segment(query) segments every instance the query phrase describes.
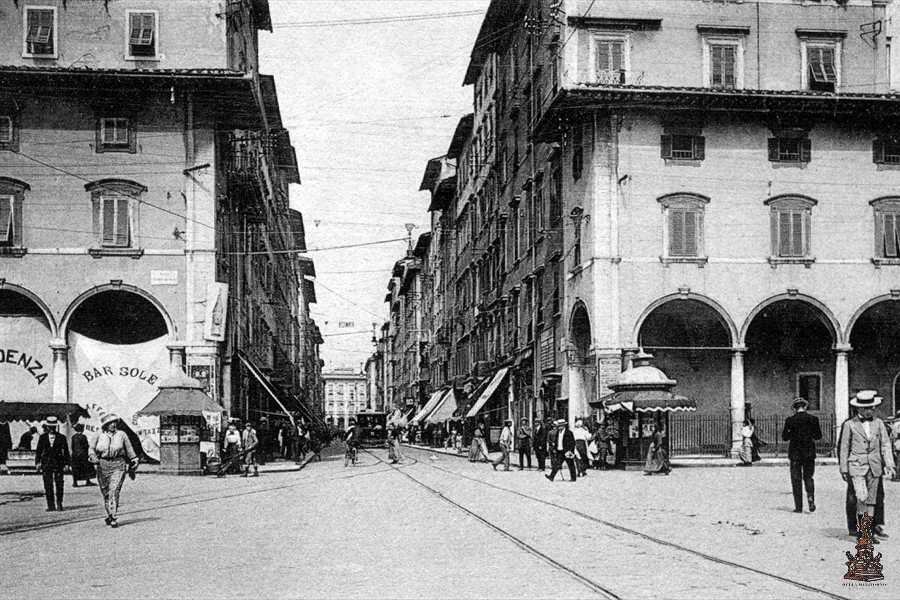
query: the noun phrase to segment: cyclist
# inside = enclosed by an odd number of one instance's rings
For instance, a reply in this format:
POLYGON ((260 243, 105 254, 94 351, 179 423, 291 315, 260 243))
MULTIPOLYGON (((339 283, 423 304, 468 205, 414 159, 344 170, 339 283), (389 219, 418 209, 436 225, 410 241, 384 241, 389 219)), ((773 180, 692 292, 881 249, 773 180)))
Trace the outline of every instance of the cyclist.
MULTIPOLYGON (((361 437, 361 429, 356 425, 356 420, 351 418, 349 421, 349 427, 346 432, 345 438, 346 454, 347 459, 353 458, 352 459, 355 464, 361 437)), ((345 460, 345 466, 348 461, 349 460, 345 460)))

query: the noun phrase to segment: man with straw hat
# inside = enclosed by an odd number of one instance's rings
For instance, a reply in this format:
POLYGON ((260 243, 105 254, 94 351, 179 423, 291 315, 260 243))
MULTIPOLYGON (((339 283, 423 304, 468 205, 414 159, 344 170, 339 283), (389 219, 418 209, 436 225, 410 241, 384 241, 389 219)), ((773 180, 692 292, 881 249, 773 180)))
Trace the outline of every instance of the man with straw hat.
MULTIPOLYGON (((856 494, 858 524, 865 519, 873 520, 879 480, 883 475, 891 477, 895 470, 890 439, 882 420, 874 416, 874 408, 881 403, 882 398, 877 396, 877 391, 865 390, 857 393, 849 403, 858 409, 857 415, 843 423, 840 436, 839 461, 841 475, 844 481, 851 480, 856 494)), ((860 524, 859 531, 863 530, 860 524)))
POLYGON ((47 504, 47 511, 63 511, 63 499, 64 487, 63 476, 65 467, 70 463, 70 455, 66 438, 58 432, 59 422, 57 416, 48 416, 43 426, 44 432, 39 438, 35 458, 38 471, 42 474, 47 504))
POLYGON ((790 473, 795 507, 794 513, 803 513, 803 500, 802 495, 804 484, 806 488, 809 512, 815 512, 814 474, 816 454, 816 441, 822 438, 821 428, 818 418, 806 412, 808 404, 806 399, 799 397, 794 399, 792 404, 795 414, 786 419, 782 435, 783 440, 789 442, 788 456, 790 463, 790 473))

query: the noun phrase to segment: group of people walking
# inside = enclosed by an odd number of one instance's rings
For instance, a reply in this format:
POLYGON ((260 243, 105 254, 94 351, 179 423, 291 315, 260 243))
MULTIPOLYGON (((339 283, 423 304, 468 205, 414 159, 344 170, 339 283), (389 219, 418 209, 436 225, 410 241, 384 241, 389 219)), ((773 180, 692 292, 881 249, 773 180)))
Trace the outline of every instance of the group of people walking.
MULTIPOLYGON (((609 459, 616 457, 612 448, 614 433, 608 425, 595 422, 589 430, 582 419, 576 420, 574 428, 570 428, 566 419, 538 421, 535 427, 530 427, 528 419, 523 418, 514 431, 512 419, 505 420, 498 439, 499 452, 489 453, 487 444, 485 423, 480 423, 476 426, 468 452, 469 462, 485 461, 490 462, 495 471, 501 465, 505 471, 511 470, 511 456, 518 451, 518 470, 532 469, 532 453, 536 459, 537 471, 545 471, 549 462, 551 473, 546 477, 553 480, 564 464, 568 468, 571 482, 586 475, 589 468, 604 470, 609 467, 609 459)), ((668 461, 661 438, 654 455, 658 470, 668 472, 668 461)))

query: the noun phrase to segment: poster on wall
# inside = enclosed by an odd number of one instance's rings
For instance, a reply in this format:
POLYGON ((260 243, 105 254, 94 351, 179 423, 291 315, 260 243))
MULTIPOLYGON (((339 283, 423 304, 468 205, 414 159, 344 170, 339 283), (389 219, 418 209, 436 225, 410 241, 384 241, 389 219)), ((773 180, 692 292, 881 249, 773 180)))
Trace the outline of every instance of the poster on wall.
POLYGON ((204 327, 204 339, 212 341, 224 341, 228 300, 228 284, 216 282, 207 284, 206 309, 204 327))
MULTIPOLYGON (((2 400, 18 402, 53 402, 53 354, 50 348, 51 332, 41 317, 17 315, 18 316, 0 316, 0 381, 3 391, 2 400)), ((21 435, 27 431, 29 427, 34 426, 41 431, 41 422, 14 421, 9 424, 12 446, 17 445, 21 435)), ((38 436, 34 436, 32 448, 37 444, 38 436)))
POLYGON ((70 395, 71 401, 79 404, 87 409, 91 416, 85 424, 87 432, 100 432, 100 418, 110 412, 117 414, 138 434, 144 452, 154 459, 159 460, 160 433, 158 417, 136 417, 135 413, 148 404, 156 395, 159 382, 166 377, 169 371, 169 360, 166 336, 138 344, 120 345, 101 342, 76 333, 70 333, 69 340, 70 348, 69 361, 70 395))

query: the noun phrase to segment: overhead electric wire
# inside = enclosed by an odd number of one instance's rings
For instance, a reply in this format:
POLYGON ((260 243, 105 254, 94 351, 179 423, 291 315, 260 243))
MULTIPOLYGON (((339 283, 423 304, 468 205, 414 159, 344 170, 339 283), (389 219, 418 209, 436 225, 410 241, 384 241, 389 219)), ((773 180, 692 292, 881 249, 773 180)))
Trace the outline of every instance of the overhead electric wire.
POLYGON ((379 315, 349 299, 325 285, 318 281, 316 281, 316 285, 321 287, 330 292, 339 298, 361 310, 375 317, 380 320, 384 319, 384 315, 379 315))
POLYGON ((484 15, 484 10, 467 11, 440 13, 417 14, 401 16, 374 17, 357 19, 341 19, 314 21, 307 21, 280 23, 273 23, 274 29, 291 28, 322 27, 339 26, 351 26, 429 20, 433 20, 471 16, 484 15))

